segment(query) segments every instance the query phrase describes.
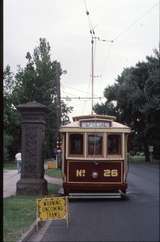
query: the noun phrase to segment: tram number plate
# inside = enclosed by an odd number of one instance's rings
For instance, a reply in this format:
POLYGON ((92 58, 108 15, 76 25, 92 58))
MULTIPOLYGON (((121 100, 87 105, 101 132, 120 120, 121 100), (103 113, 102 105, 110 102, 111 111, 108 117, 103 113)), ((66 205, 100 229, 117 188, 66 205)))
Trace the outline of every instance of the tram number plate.
POLYGON ((104 177, 117 177, 118 175, 118 170, 116 169, 107 169, 105 170, 104 171, 104 177))
MULTIPOLYGON (((120 174, 118 174, 118 170, 116 169, 107 169, 105 170, 104 171, 103 176, 106 177, 116 177, 120 174)), ((86 174, 85 169, 77 169, 76 172, 76 177, 85 177, 86 174)))
POLYGON ((79 169, 81 170, 77 169, 76 172, 76 176, 79 177, 85 177, 85 172, 86 174, 85 169, 79 169))

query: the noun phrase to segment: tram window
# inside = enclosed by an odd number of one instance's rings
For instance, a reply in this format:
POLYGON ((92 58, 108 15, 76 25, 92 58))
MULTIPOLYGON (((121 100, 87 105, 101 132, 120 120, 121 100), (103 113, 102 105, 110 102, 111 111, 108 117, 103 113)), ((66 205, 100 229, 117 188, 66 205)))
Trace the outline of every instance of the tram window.
POLYGON ((121 135, 108 135, 107 146, 108 155, 120 155, 121 153, 121 135))
POLYGON ((69 154, 72 155, 83 155, 83 135, 81 134, 70 134, 69 137, 69 154))
POLYGON ((88 155, 102 155, 102 151, 103 137, 100 135, 96 135, 92 134, 94 135, 90 134, 92 135, 88 135, 88 155))

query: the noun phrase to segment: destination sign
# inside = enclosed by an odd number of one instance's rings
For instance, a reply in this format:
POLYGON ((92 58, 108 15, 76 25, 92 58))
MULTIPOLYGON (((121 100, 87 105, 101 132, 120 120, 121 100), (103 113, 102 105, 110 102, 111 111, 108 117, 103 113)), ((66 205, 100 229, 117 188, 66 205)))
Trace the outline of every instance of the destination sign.
POLYGON ((98 120, 94 121, 93 120, 91 121, 81 121, 81 127, 84 128, 107 128, 111 127, 111 122, 107 121, 96 121, 98 120))

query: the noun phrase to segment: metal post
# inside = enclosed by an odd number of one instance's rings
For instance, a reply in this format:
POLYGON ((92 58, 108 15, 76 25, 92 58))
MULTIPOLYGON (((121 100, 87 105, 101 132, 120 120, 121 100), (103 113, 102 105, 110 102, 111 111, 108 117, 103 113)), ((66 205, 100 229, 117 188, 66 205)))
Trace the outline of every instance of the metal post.
POLYGON ((153 160, 153 154, 154 146, 150 145, 148 148, 149 150, 150 161, 152 164, 153 160))

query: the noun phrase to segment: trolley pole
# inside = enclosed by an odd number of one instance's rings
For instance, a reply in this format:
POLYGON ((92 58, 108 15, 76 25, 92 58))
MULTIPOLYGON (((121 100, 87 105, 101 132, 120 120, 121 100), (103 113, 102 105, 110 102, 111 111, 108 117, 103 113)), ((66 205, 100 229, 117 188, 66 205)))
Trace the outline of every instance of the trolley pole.
MULTIPOLYGON (((60 89, 60 78, 57 82, 57 104, 58 104, 57 106, 58 126, 60 129, 61 123, 61 104, 60 89)), ((60 158, 61 158, 60 143, 60 134, 58 131, 57 142, 57 150, 56 154, 57 153, 56 157, 57 163, 57 167, 60 168, 60 161, 61 163, 60 158)))
POLYGON ((57 114, 58 118, 58 123, 60 128, 61 122, 61 100, 60 85, 60 80, 61 79, 57 80, 57 102, 58 106, 57 104, 58 108, 57 106, 58 116, 57 114))
POLYGON ((93 116, 93 104, 94 90, 94 67, 93 52, 93 48, 94 40, 92 35, 91 43, 92 47, 91 45, 91 61, 92 71, 91 75, 92 85, 92 91, 91 95, 92 99, 92 106, 91 113, 93 116))
MULTIPOLYGON (((61 91, 60 82, 60 78, 61 77, 57 78, 57 114, 58 128, 62 127, 61 126, 61 91)), ((57 164, 58 168, 61 168, 61 139, 60 132, 58 132, 57 141, 57 148, 56 146, 57 150, 56 155, 57 164)), ((64 70, 63 69, 62 74, 67 74, 67 72, 68 71, 64 70)))

